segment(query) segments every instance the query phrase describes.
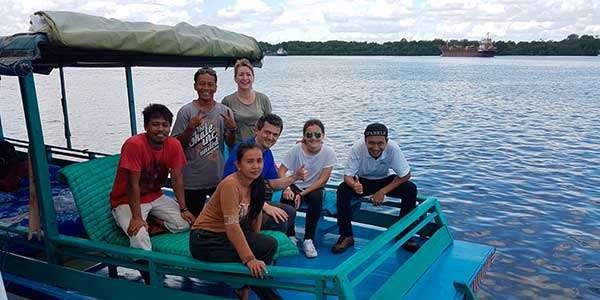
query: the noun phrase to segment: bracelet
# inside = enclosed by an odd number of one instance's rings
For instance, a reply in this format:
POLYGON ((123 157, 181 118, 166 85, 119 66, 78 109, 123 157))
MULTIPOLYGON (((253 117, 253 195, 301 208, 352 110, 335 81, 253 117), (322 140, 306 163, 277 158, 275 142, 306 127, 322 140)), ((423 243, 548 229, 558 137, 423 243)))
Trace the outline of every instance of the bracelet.
POLYGON ((185 211, 188 211, 188 208, 186 207, 182 208, 180 210, 181 213, 187 212, 185 211))

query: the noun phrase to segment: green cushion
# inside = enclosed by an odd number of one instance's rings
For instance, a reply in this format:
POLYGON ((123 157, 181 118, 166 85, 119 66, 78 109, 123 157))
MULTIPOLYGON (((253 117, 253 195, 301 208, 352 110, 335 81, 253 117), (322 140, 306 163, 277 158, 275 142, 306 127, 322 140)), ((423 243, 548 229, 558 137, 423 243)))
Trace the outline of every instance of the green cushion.
MULTIPOLYGON (((111 213, 109 195, 112 188, 120 155, 113 155, 70 165, 60 170, 60 175, 69 185, 73 195, 80 214, 81 220, 90 239, 118 245, 129 246, 129 239, 117 225, 111 213)), ((189 232, 160 234, 151 238, 153 251, 164 253, 191 256, 189 249, 189 232)), ((296 255, 300 254, 297 248, 283 233, 275 231, 263 231, 264 234, 274 237, 277 241, 279 246, 275 257, 296 255)))
POLYGON ((274 258, 290 256, 298 255, 299 253, 298 247, 287 237, 287 235, 279 231, 264 230, 259 232, 272 237, 278 242, 278 248, 274 258))
POLYGON ((109 195, 112 188, 120 155, 115 155, 106 157, 90 160, 84 162, 72 164, 60 170, 60 176, 66 180, 70 187, 80 214, 81 220, 90 239, 107 243, 128 246, 129 240, 122 230, 118 227, 112 215, 110 206, 109 195))
MULTIPOLYGON (((153 251, 164 253, 186 256, 191 256, 189 249, 189 232, 181 232, 183 233, 169 234, 162 234, 151 237, 153 251)), ((299 251, 296 245, 294 245, 284 233, 277 231, 272 231, 267 230, 260 233, 273 237, 278 242, 278 250, 275 255, 274 258, 289 256, 298 255, 299 251)))

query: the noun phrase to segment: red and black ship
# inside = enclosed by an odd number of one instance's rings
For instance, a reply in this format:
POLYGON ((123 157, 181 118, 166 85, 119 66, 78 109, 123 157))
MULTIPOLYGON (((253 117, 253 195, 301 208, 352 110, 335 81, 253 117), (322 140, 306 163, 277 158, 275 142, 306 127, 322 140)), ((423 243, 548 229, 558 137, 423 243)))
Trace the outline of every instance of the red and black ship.
POLYGON ((468 46, 464 46, 446 45, 440 47, 441 52, 442 52, 441 56, 446 57, 494 57, 496 53, 497 49, 493 44, 488 32, 486 39, 485 37, 481 42, 478 47, 472 45, 468 46))

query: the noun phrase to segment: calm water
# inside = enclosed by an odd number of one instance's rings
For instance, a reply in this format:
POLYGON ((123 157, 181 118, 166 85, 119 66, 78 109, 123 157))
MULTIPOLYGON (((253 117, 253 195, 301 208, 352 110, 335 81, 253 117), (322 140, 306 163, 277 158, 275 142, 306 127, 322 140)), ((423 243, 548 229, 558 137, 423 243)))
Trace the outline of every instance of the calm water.
MULTIPOLYGON (((498 255, 484 282, 480 296, 497 299, 600 299, 600 97, 600 57, 571 58, 567 57, 499 57, 491 59, 418 57, 267 57, 264 68, 257 71, 256 89, 270 96, 275 112, 283 117, 285 124, 283 135, 274 150, 277 160, 300 135, 302 122, 315 116, 325 122, 328 143, 334 147, 340 162, 345 161, 349 147, 368 123, 376 121, 388 124, 391 129, 391 138, 399 142, 412 167, 413 176, 422 194, 435 196, 440 199, 456 238, 487 244, 498 248, 498 255)), ((129 130, 123 70, 91 70, 68 69, 66 73, 74 147, 117 153, 129 130)), ((160 102, 175 110, 194 98, 192 69, 139 69, 133 69, 138 113, 147 103, 160 102)), ((36 76, 47 144, 64 145, 58 76, 56 72, 49 76, 36 76)), ((0 83, 0 102, 2 123, 6 136, 25 138, 25 130, 17 84, 15 78, 3 77, 0 83)), ((220 69, 218 100, 235 89, 231 70, 220 69)), ((333 181, 339 181, 342 167, 334 171, 333 181)))

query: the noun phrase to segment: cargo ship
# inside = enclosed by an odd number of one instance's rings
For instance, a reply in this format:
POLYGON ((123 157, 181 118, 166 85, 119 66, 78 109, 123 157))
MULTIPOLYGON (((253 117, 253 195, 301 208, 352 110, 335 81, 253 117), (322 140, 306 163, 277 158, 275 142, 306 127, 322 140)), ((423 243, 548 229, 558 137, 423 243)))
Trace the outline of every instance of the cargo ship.
POLYGON ((442 57, 494 57, 496 53, 497 49, 493 44, 491 39, 489 33, 488 33, 486 38, 481 41, 478 47, 471 45, 462 47, 453 45, 451 46, 447 44, 440 47, 442 57))

